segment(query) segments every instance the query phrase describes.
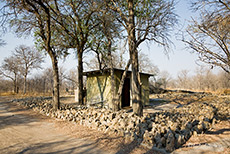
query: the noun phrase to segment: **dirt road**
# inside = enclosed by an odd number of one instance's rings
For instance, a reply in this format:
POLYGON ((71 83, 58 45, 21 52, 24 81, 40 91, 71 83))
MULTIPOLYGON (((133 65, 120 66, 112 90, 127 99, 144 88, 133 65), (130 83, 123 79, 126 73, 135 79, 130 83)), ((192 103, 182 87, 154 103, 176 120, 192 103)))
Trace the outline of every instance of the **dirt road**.
MULTIPOLYGON (((88 128, 88 127, 69 122, 47 117, 35 112, 35 111, 26 109, 20 106, 16 106, 8 100, 13 98, 0 97, 0 154, 11 153, 27 154, 28 153, 53 153, 57 154, 78 153, 86 154, 88 153, 92 154, 96 153, 117 154, 159 154, 164 153, 162 150, 146 149, 132 142, 126 142, 122 136, 111 134, 107 134, 100 131, 88 128)), ((192 136, 183 147, 176 149, 173 153, 177 154, 192 153, 208 154, 213 153, 226 154, 230 153, 230 128, 230 121, 222 121, 221 123, 217 124, 213 130, 206 134, 200 134, 196 136, 192 136)), ((157 110, 155 111, 168 109, 163 105, 158 106, 157 110)), ((148 108, 146 111, 149 112, 148 108)))
POLYGON ((10 102, 3 102, 2 103, 0 99, 0 152, 2 154, 7 153, 19 153, 21 154, 32 153, 85 153, 83 154, 92 153, 110 153, 100 148, 99 148, 95 142, 85 139, 80 139, 69 135, 64 131, 60 129, 56 128, 56 123, 54 119, 47 119, 47 118, 27 110, 10 105, 10 102))

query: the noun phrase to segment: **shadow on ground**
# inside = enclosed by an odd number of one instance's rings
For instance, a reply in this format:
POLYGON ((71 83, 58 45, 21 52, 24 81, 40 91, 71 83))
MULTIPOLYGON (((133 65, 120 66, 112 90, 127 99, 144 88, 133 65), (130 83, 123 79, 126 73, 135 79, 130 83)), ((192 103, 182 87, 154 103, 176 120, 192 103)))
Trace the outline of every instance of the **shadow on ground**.
POLYGON ((21 144, 18 144, 1 149, 2 152, 12 152, 16 150, 14 149, 19 149, 15 151, 17 151, 17 154, 29 154, 31 153, 36 154, 40 153, 59 154, 68 154, 72 153, 85 154, 90 154, 94 153, 95 154, 100 154, 104 152, 97 148, 97 143, 87 143, 83 142, 83 144, 80 142, 76 142, 76 140, 72 139, 65 138, 65 139, 58 141, 53 142, 49 141, 44 143, 38 143, 30 145, 23 147, 25 145, 21 144))
POLYGON ((13 126, 26 125, 32 122, 34 122, 38 121, 37 119, 30 117, 28 119, 28 115, 26 114, 20 113, 29 109, 21 108, 17 108, 11 104, 10 103, 12 102, 0 102, 0 129, 1 129, 13 126))

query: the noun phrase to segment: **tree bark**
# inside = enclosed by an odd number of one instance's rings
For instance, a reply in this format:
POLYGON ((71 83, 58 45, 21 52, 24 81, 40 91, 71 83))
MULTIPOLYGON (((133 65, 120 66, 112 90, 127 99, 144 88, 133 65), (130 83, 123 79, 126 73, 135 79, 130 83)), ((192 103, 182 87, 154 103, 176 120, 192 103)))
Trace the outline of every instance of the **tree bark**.
POLYGON ((138 53, 136 52, 135 52, 131 55, 133 60, 132 63, 132 72, 131 79, 132 77, 131 82, 132 80, 131 85, 132 97, 132 101, 133 111, 136 115, 141 116, 143 115, 143 104, 141 98, 141 86, 138 78, 139 74, 138 65, 138 55, 137 57, 138 53))
MULTIPOLYGON (((51 29, 51 17, 49 8, 48 8, 41 4, 39 4, 40 6, 44 8, 46 15, 46 25, 44 28, 41 24, 40 26, 40 30, 42 34, 41 36, 45 44, 47 52, 48 52, 50 56, 52 61, 53 75, 53 109, 55 110, 60 109, 60 93, 59 88, 60 84, 59 79, 59 74, 58 65, 57 54, 53 49, 52 51, 51 44, 51 34, 52 36, 51 29)), ((41 20, 40 18, 40 21, 42 24, 41 20)), ((38 3, 40 3, 39 1, 38 3)))
POLYGON ((18 93, 17 90, 17 80, 15 80, 17 79, 13 80, 14 86, 14 93, 18 93))
POLYGON ((79 51, 78 54, 78 102, 81 106, 82 105, 84 104, 83 99, 83 51, 79 51))
POLYGON ((116 88, 114 87, 116 87, 115 83, 116 85, 114 73, 113 62, 111 50, 112 42, 110 38, 108 37, 107 36, 108 42, 108 55, 109 59, 110 71, 111 81, 110 79, 111 83, 111 87, 112 101, 111 103, 112 111, 118 111, 120 110, 119 105, 118 99, 117 101, 116 99, 116 88))
POLYGON ((60 100, 59 95, 60 97, 59 88, 59 76, 58 63, 57 58, 56 56, 52 56, 51 59, 52 59, 53 75, 53 109, 55 110, 60 109, 60 100))
POLYGON ((132 66, 131 83, 131 87, 132 103, 133 111, 135 115, 142 116, 143 114, 143 105, 141 99, 141 88, 140 83, 138 79, 139 75, 139 70, 138 57, 138 53, 136 45, 135 29, 134 12, 134 7, 133 0, 128 0, 129 17, 128 18, 128 38, 129 52, 132 66))
POLYGON ((24 78, 24 86, 23 93, 26 94, 26 92, 27 80, 26 81, 27 77, 25 75, 24 78))

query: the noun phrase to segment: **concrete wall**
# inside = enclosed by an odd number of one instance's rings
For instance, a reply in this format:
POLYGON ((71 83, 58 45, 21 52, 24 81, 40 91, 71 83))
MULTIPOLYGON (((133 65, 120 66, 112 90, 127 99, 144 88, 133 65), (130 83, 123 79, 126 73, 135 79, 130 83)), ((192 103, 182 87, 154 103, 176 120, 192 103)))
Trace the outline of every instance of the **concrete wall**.
MULTIPOLYGON (((105 105, 109 105, 112 100, 111 87, 111 78, 109 74, 103 74, 105 75, 100 75, 88 76, 87 78, 87 82, 86 86, 87 90, 87 104, 91 104, 99 102, 104 102, 105 105)), ((149 80, 148 82, 149 76, 147 75, 141 75, 142 85, 142 99, 145 105, 149 104, 149 80)), ((119 86, 122 73, 121 71, 115 71, 115 90, 117 91, 119 86)), ((129 74, 126 76, 130 78, 130 74, 129 74)), ((132 105, 132 101, 130 104, 132 105)), ((130 98, 131 100, 131 95, 130 98)))
POLYGON ((149 76, 145 75, 141 75, 142 87, 142 99, 145 105, 148 105, 149 103, 149 76))
POLYGON ((109 75, 105 75, 107 74, 100 76, 88 76, 87 78, 87 82, 86 86, 87 90, 87 104, 91 104, 99 102, 109 103, 111 96, 110 90, 111 84, 109 75))

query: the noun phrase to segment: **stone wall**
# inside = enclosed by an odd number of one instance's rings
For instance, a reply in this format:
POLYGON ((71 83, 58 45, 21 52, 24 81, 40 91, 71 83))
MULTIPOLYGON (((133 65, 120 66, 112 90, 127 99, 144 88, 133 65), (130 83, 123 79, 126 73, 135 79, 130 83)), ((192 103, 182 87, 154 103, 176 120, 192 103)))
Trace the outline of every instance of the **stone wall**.
POLYGON ((140 144, 149 148, 155 148, 164 149, 169 152, 170 152, 184 144, 192 135, 196 135, 204 132, 210 129, 218 120, 229 119, 230 117, 230 108, 229 99, 223 98, 206 103, 193 103, 179 108, 161 112, 146 114, 141 118, 131 113, 126 113, 126 111, 122 110, 118 112, 113 112, 107 109, 101 109, 83 106, 78 106, 62 105, 60 110, 56 111, 52 110, 51 99, 49 98, 29 98, 25 99, 17 100, 12 101, 38 112, 51 117, 75 122, 81 125, 83 125, 109 133, 115 133, 124 136, 125 139, 129 141, 136 141, 140 144))

